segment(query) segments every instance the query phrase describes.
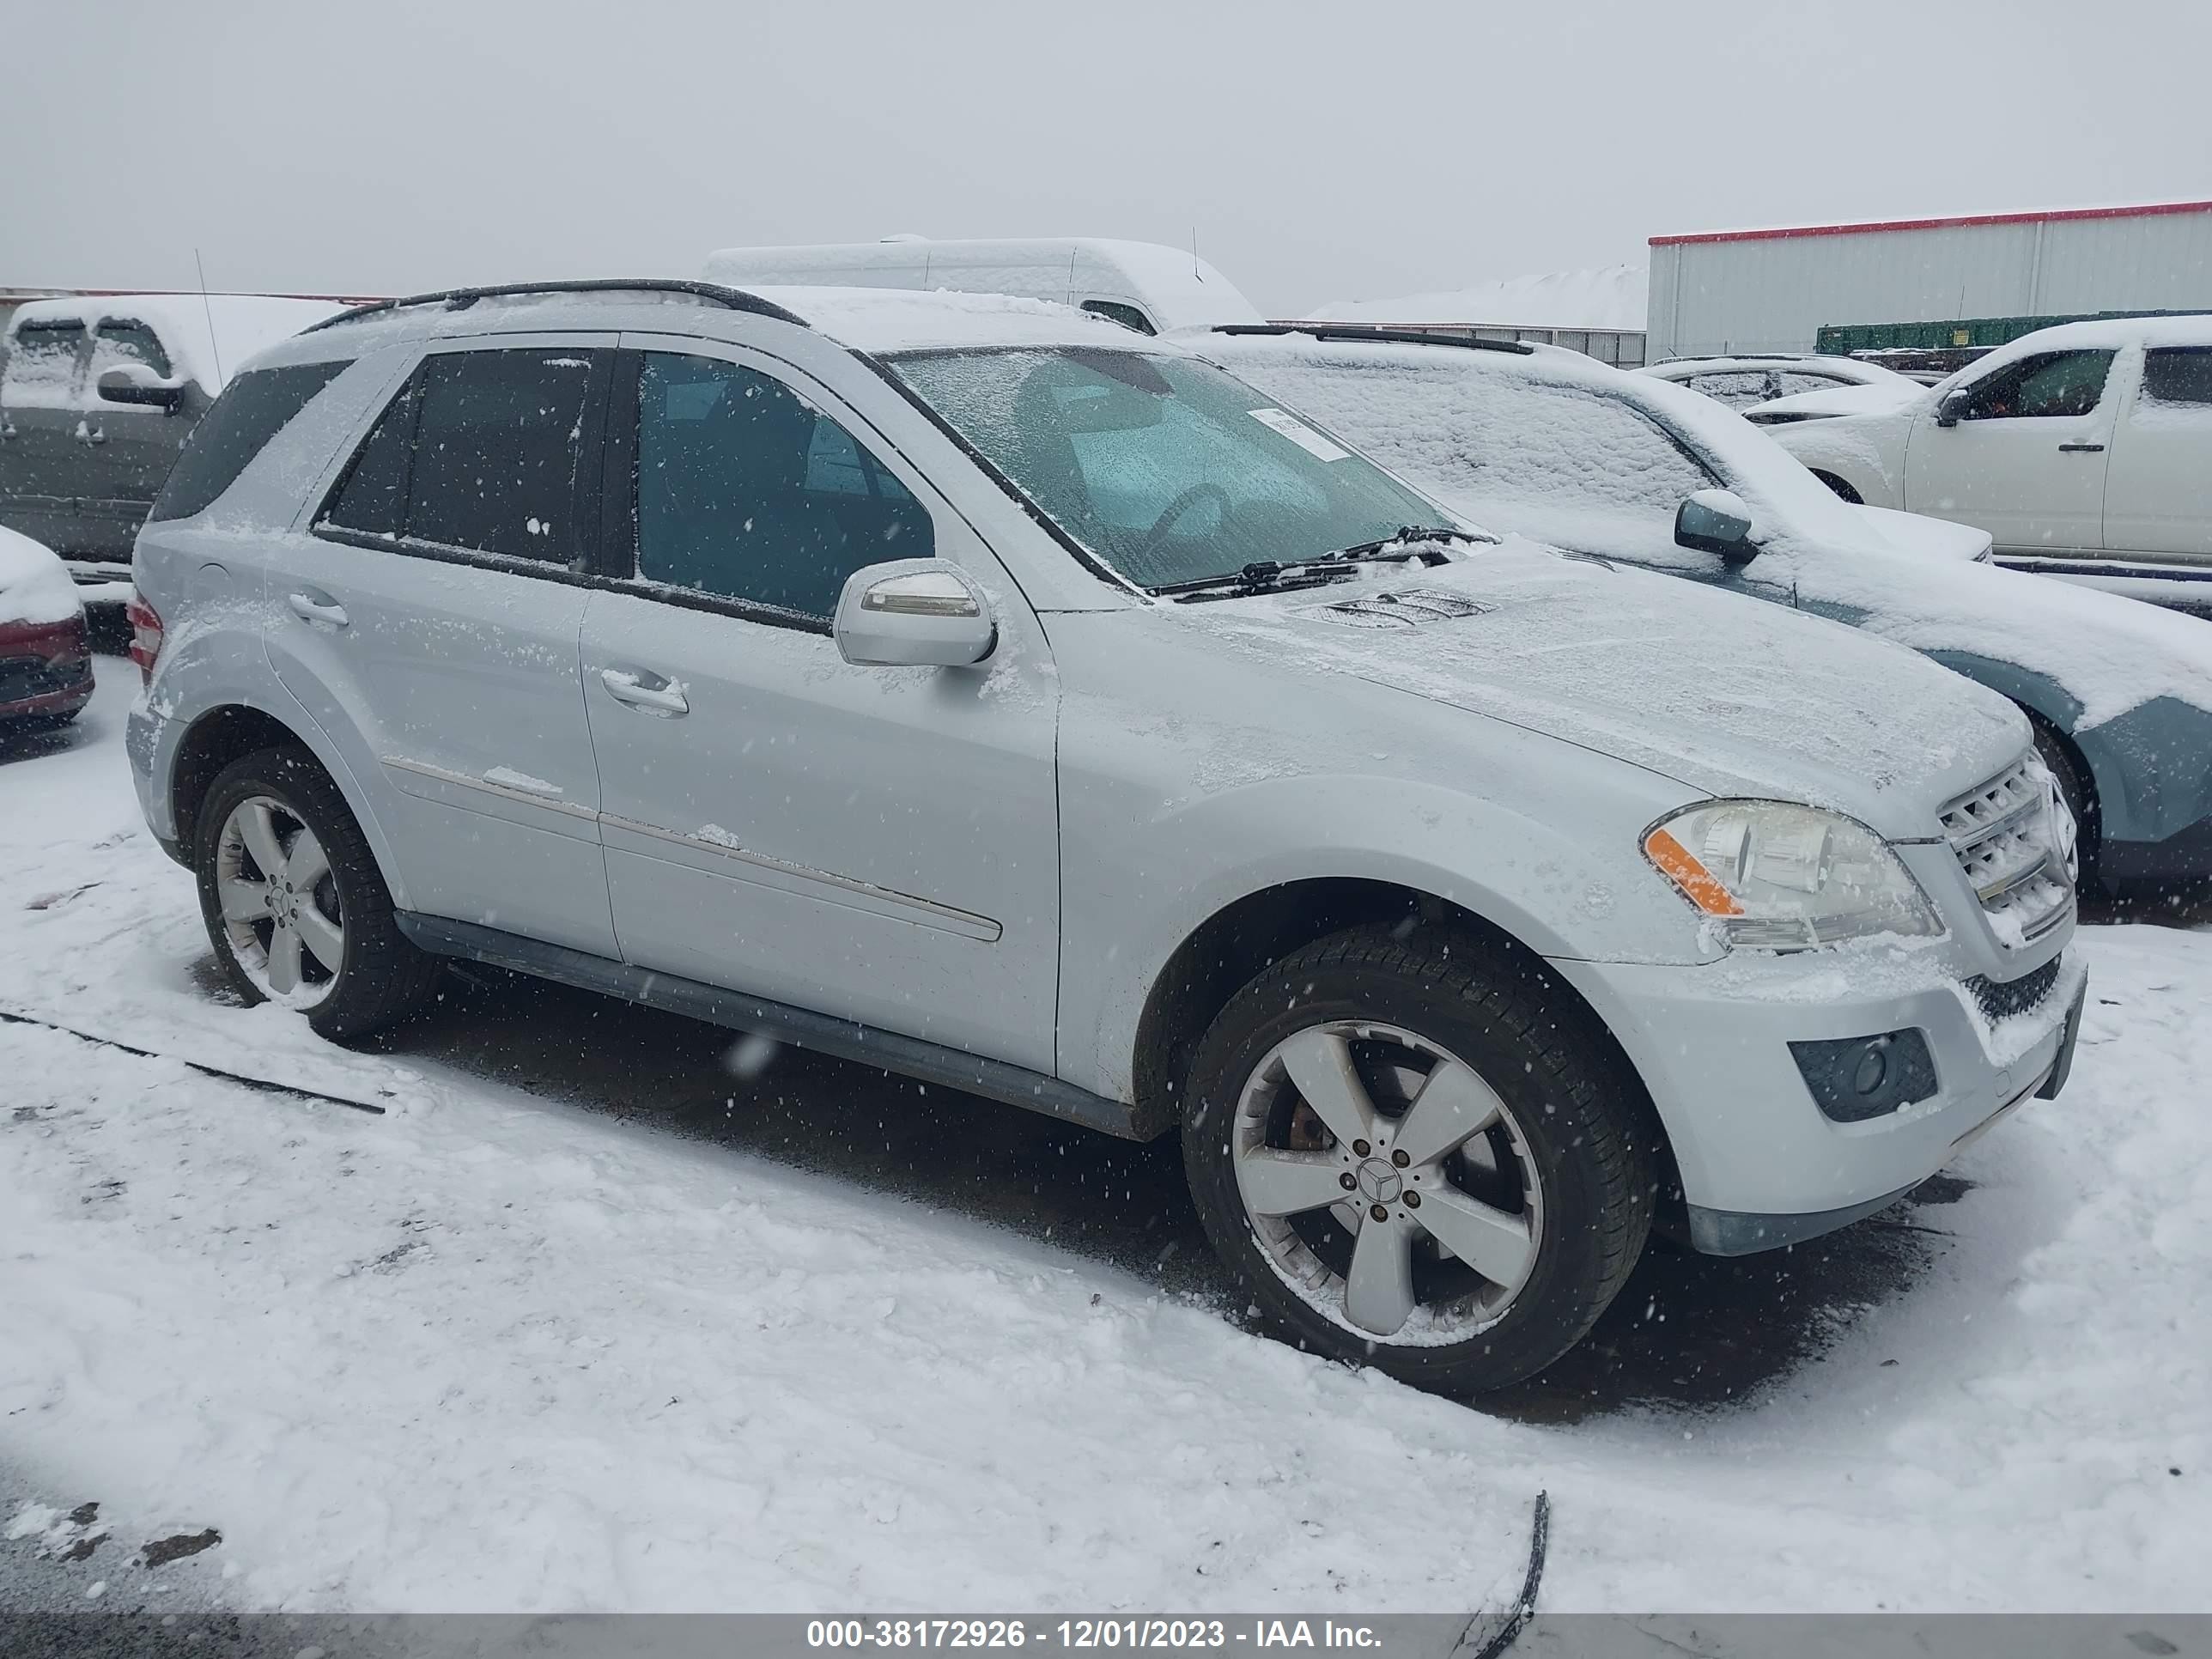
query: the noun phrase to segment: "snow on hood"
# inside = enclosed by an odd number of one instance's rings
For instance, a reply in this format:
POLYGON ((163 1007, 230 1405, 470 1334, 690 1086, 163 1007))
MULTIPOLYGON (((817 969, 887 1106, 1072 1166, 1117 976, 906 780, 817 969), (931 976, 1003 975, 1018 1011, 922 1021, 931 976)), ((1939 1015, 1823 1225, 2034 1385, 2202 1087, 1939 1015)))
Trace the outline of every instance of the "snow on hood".
POLYGON ((28 302, 19 307, 9 323, 10 332, 26 322, 76 319, 89 331, 108 318, 141 321, 154 329, 169 355, 173 374, 196 381, 211 398, 220 392, 228 379, 250 357, 345 308, 333 302, 259 295, 125 295, 94 297, 81 296, 28 302))
POLYGON ((2048 677, 2081 706, 2072 729, 2088 730, 2162 696, 2212 712, 2212 623, 2126 597, 1989 563, 1939 562, 1903 552, 1858 553, 1842 558, 1810 548, 1789 556, 1806 595, 1866 612, 1859 629, 1922 651, 1966 653, 2006 663, 2048 677))
POLYGON ((1978 561, 1990 551, 1994 539, 1988 532, 1969 525, 1885 507, 1855 503, 1850 509, 1895 547, 1908 553, 1966 562, 1978 561))
POLYGON ((1760 424, 1763 418, 1773 420, 1820 418, 1887 412, 1910 407, 1932 393, 1930 387, 1899 375, 1894 381, 1882 381, 1790 394, 1765 401, 1741 412, 1754 425, 1760 424))
POLYGON ((0 623, 38 624, 67 621, 82 609, 76 588, 62 561, 46 547, 10 529, 0 526, 0 623))
POLYGON ((1171 607, 1178 617, 1290 665, 1350 675, 1538 731, 1662 774, 1712 796, 1793 799, 1845 811, 1893 838, 1932 835, 1937 807, 2011 764, 2030 741, 2027 721, 1998 696, 1879 639, 1760 601, 1589 559, 1573 559, 1516 537, 1449 565, 1422 571, 1378 566, 1364 580, 1290 593, 1171 607), (1333 609, 1346 601, 1411 590, 1448 591, 1486 607, 1480 614, 1394 627, 1333 609))
POLYGON ((1938 553, 1948 533, 1935 520, 1870 512, 1843 502, 1780 444, 1723 404, 1685 387, 1540 349, 1530 357, 1430 346, 1325 343, 1295 337, 1216 338, 1203 352, 1339 434, 1475 523, 1690 574, 1712 575, 1712 558, 1674 546, 1669 511, 1498 499, 1482 491, 1478 461, 1486 446, 1546 444, 1600 481, 1619 482, 1618 461, 1593 447, 1565 415, 1553 427, 1516 403, 1504 406, 1494 390, 1501 375, 1628 399, 1685 438, 1752 509, 1763 549, 1745 577, 1812 607, 1847 611, 1863 630, 1922 650, 1972 653, 2045 676, 2081 705, 2074 729, 2094 726, 2162 696, 2212 711, 2212 625, 2135 600, 1938 553))

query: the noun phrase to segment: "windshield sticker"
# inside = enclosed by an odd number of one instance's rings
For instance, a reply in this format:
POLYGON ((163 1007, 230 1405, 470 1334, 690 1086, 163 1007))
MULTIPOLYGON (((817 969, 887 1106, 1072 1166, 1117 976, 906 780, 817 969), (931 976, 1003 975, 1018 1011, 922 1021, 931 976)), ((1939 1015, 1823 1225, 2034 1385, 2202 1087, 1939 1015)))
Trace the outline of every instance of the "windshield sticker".
POLYGON ((1248 411, 1252 416, 1324 462, 1331 462, 1348 458, 1349 452, 1334 444, 1316 431, 1279 408, 1264 407, 1248 411))

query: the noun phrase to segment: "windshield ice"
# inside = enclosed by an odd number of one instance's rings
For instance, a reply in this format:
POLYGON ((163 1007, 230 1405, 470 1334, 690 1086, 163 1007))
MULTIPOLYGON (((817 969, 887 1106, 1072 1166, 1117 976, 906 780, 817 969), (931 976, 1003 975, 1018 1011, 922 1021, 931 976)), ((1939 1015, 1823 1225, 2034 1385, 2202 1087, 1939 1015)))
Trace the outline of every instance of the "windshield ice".
POLYGON ((889 359, 896 374, 1073 539, 1130 580, 1147 588, 1231 575, 1253 562, 1304 560, 1393 535, 1402 526, 1450 523, 1449 515, 1364 459, 1220 369, 1193 359, 1109 349, 1068 347, 916 353, 889 359))

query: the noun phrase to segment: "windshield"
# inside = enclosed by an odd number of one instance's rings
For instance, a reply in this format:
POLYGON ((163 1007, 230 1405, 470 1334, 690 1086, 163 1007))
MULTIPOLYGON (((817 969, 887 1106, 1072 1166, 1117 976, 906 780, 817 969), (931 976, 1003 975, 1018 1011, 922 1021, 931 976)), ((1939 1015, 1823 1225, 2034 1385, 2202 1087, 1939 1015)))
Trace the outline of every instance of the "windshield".
POLYGON ((1439 508, 1228 374, 1196 360, 1091 347, 918 353, 890 358, 895 372, 1072 538, 1131 580, 1149 588, 1232 575, 1255 562, 1293 562, 1392 536, 1400 527, 1438 523, 1439 508))

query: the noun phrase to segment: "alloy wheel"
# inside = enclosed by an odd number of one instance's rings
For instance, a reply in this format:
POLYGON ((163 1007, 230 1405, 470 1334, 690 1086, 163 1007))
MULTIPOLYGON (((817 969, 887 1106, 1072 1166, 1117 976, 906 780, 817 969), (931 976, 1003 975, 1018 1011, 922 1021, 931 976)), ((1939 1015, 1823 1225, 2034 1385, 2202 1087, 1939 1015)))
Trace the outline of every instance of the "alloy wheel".
POLYGON ((1282 1280, 1324 1316, 1375 1341, 1422 1346, 1461 1341, 1502 1319, 1530 1274, 1543 1243, 1543 1185, 1524 1136, 1502 1097, 1471 1066, 1415 1032, 1387 1024, 1336 1020, 1307 1028, 1279 1042, 1253 1069, 1238 1100, 1231 1146, 1237 1187, 1255 1234, 1282 1280))
POLYGON ((342 906, 328 855, 312 830, 289 807, 270 796, 255 795, 238 804, 225 822, 216 845, 216 878, 225 939, 241 969, 271 999, 299 1009, 313 1008, 330 994, 343 962, 345 940, 342 906))

